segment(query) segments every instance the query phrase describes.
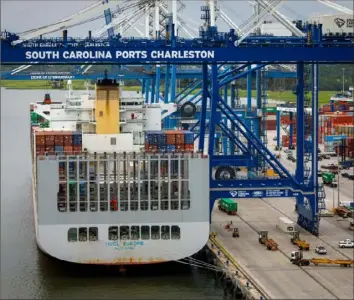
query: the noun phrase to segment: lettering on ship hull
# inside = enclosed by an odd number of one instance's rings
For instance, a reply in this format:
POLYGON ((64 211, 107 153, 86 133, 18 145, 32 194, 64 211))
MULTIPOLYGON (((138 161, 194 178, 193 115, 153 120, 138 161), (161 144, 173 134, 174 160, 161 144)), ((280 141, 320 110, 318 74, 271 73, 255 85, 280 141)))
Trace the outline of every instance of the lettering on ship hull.
POLYGON ((167 262, 167 260, 162 258, 152 258, 152 257, 147 259, 140 257, 127 257, 129 258, 124 257, 120 257, 115 259, 111 261, 101 260, 100 259, 94 260, 90 260, 80 261, 77 263, 86 264, 109 265, 140 265, 151 264, 162 263, 167 262))

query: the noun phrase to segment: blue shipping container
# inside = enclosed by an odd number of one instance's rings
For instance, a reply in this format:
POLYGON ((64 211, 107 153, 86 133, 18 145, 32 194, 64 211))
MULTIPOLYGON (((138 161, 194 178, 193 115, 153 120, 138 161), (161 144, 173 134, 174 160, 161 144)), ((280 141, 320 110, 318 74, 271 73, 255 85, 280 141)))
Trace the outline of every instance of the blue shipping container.
POLYGON ((55 152, 64 152, 64 147, 62 146, 55 146, 55 152))
POLYGON ((167 145, 167 152, 175 152, 176 150, 176 146, 174 145, 167 145))
POLYGON ((166 134, 162 133, 158 135, 158 144, 161 145, 165 145, 167 140, 166 134))
POLYGON ((185 144, 194 144, 194 136, 193 132, 187 131, 185 131, 184 134, 185 144))
POLYGON ((167 150, 167 149, 166 145, 159 145, 158 150, 161 152, 166 152, 167 150))

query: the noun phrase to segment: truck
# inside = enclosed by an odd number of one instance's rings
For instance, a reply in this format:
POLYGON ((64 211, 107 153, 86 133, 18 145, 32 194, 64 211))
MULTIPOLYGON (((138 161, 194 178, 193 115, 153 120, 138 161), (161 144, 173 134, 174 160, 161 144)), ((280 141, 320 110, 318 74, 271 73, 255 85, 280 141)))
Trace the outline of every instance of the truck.
POLYGON ((353 241, 350 239, 345 239, 347 240, 340 241, 338 244, 339 248, 354 248, 354 241, 353 241))
POLYGON ((337 187, 337 182, 335 174, 334 174, 330 172, 322 172, 322 176, 323 182, 325 185, 328 185, 334 188, 335 187, 337 187))
POLYGON ((261 231, 257 234, 259 234, 259 242, 260 244, 264 244, 267 248, 269 250, 270 250, 274 251, 278 249, 278 244, 272 239, 268 238, 268 231, 261 231))
POLYGON ((350 212, 347 208, 343 206, 340 206, 334 209, 334 213, 343 218, 348 218, 348 216, 350 213, 350 212))
POLYGON ((286 233, 290 233, 294 232, 295 225, 293 221, 285 217, 279 217, 279 219, 278 223, 277 228, 281 229, 282 231, 286 233))
POLYGON ((339 265, 342 267, 349 267, 352 265, 354 265, 354 261, 353 260, 345 259, 338 259, 318 258, 304 258, 303 256, 303 252, 301 251, 292 251, 291 254, 290 261, 294 264, 300 266, 308 266, 311 264, 317 266, 320 264, 330 264, 339 265))
POLYGON ((292 238, 291 236, 290 241, 293 245, 297 245, 300 250, 310 250, 310 245, 307 241, 303 240, 300 239, 300 236, 298 231, 296 231, 292 233, 292 238))
POLYGON ((233 199, 227 198, 221 198, 219 201, 218 205, 218 209, 224 212, 225 212, 230 215, 236 215, 238 208, 237 201, 236 203, 233 199))

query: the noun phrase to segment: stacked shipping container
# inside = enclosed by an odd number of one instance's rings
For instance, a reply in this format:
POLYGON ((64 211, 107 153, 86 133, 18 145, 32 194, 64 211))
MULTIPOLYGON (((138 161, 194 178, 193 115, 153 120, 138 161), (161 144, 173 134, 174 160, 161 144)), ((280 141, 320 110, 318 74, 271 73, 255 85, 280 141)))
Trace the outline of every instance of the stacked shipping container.
MULTIPOLYGON (((285 147, 289 147, 290 143, 290 137, 287 135, 282 135, 282 146, 285 147)), ((296 146, 296 135, 294 135, 293 138, 293 145, 296 146)))
POLYGON ((81 133, 77 132, 67 131, 49 131, 39 130, 36 128, 33 129, 34 134, 36 149, 36 154, 42 154, 46 153, 51 154, 60 153, 71 154, 80 153, 82 150, 82 137, 81 133))
POLYGON ((188 131, 176 130, 166 130, 162 131, 147 131, 145 134, 145 152, 166 152, 170 153, 175 152, 183 153, 184 152, 194 152, 194 136, 193 132, 188 131))

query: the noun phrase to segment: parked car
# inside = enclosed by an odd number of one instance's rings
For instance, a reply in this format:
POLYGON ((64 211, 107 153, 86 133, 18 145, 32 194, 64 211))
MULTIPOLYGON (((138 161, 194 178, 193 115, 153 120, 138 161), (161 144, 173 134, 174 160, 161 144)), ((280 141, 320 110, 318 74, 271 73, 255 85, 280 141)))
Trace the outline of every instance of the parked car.
POLYGON ((327 254, 327 251, 325 247, 321 246, 317 246, 315 249, 315 252, 322 255, 323 254, 327 254))
POLYGON ((322 171, 319 170, 317 174, 319 176, 317 177, 322 177, 322 171))
POLYGON ((338 244, 340 248, 354 248, 354 241, 353 241, 350 239, 345 239, 347 240, 340 241, 338 244))
POLYGON ((354 175, 352 174, 351 173, 348 177, 348 179, 353 180, 354 180, 354 175))
POLYGON ((345 172, 346 173, 342 173, 341 176, 345 178, 349 178, 350 174, 345 172))
POLYGON ((277 137, 273 137, 273 141, 276 141, 277 139, 277 137))

